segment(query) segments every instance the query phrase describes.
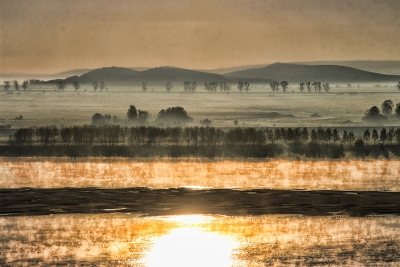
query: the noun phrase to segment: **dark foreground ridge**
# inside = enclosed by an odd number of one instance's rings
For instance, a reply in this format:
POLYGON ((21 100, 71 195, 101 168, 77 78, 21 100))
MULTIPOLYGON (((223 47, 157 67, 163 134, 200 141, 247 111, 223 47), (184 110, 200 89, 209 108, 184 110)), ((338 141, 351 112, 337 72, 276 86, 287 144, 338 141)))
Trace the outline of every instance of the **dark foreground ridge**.
POLYGON ((87 188, 37 189, 27 188, 19 189, 0 189, 0 216, 20 216, 79 213, 87 214, 94 213, 135 213, 145 216, 178 215, 187 214, 215 214, 233 216, 278 214, 287 214, 311 216, 332 216, 337 217, 346 216, 398 215, 400 211, 400 192, 362 191, 312 191, 290 190, 274 190, 268 189, 239 191, 241 190, 225 189, 196 190, 185 188, 160 189, 140 188, 110 189, 87 188))

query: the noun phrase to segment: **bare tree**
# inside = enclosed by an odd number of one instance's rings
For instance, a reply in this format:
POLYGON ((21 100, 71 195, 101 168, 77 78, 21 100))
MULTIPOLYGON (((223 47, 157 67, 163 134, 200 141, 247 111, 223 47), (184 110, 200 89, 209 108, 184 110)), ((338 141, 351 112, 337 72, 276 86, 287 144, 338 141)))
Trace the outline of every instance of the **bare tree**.
POLYGON ((241 92, 242 92, 243 89, 245 85, 244 84, 242 81, 239 81, 237 87, 240 93, 241 92))
POLYGON ((165 85, 167 92, 170 92, 173 87, 174 86, 170 83, 172 82, 167 82, 167 84, 165 85))
POLYGON ((219 84, 220 92, 225 91, 224 89, 224 85, 225 83, 224 82, 220 82, 219 84))
POLYGON ((287 81, 282 81, 280 84, 283 90, 283 92, 286 92, 287 89, 289 84, 287 81))
POLYGON ((80 86, 78 82, 76 80, 75 82, 74 80, 73 85, 75 89, 75 91, 79 90, 80 88, 80 86))
POLYGON ((308 92, 311 92, 311 82, 307 81, 309 82, 306 82, 306 85, 308 92))
POLYGON ((270 87, 274 93, 276 90, 276 93, 279 89, 279 82, 275 81, 271 83, 270 82, 270 87))
POLYGON ((229 83, 229 85, 225 83, 224 84, 224 92, 227 92, 228 95, 230 90, 231 90, 231 86, 229 83))
POLYGON ((145 93, 146 92, 148 88, 147 89, 147 84, 148 83, 144 82, 142 84, 142 89, 145 93))
POLYGON ((98 81, 94 81, 92 84, 95 92, 96 90, 97 92, 97 90, 99 86, 99 85, 98 81))
POLYGON ((329 92, 330 88, 330 87, 329 83, 324 83, 322 86, 325 92, 329 92))
POLYGON ((182 84, 184 84, 184 90, 185 92, 189 92, 190 91, 190 87, 191 83, 190 81, 186 81, 182 84))
POLYGON ((195 92, 197 85, 197 83, 195 82, 191 82, 190 89, 191 92, 195 92))
POLYGON ((13 82, 15 90, 17 90, 18 92, 19 88, 19 84, 17 80, 16 80, 13 82))
POLYGON ((104 88, 105 89, 107 90, 107 88, 103 80, 102 82, 101 80, 100 87, 101 92, 104 88))
POLYGON ((4 81, 4 88, 7 92, 10 88, 10 82, 8 81, 4 81))
POLYGON ((25 80, 22 85, 22 87, 25 91, 28 87, 29 81, 27 80, 25 80))
POLYGON ((66 84, 64 80, 59 80, 61 81, 58 81, 56 85, 58 89, 58 90, 63 91, 64 91, 65 87, 66 89, 66 84))
POLYGON ((321 92, 322 87, 321 86, 321 82, 313 82, 312 85, 314 88, 315 92, 321 92))
POLYGON ((197 85, 197 83, 196 82, 186 81, 184 83, 184 91, 187 92, 195 92, 197 85))
POLYGON ((204 87, 205 91, 206 89, 209 93, 211 88, 209 83, 205 83, 204 87))
POLYGON ((301 93, 304 91, 305 87, 305 83, 304 82, 300 82, 302 83, 299 83, 299 88, 301 93))
POLYGON ((247 92, 251 89, 249 89, 250 85, 250 83, 246 81, 247 82, 244 82, 245 91, 247 92))

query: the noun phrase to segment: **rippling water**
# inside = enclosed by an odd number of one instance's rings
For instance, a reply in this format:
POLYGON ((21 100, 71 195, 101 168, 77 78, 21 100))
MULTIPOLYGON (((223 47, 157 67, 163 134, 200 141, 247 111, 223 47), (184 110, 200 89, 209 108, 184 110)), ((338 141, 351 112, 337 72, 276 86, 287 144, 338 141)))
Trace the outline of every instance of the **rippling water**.
POLYGON ((125 159, 92 159, 88 160, 52 159, 39 160, 34 158, 14 159, 7 158, 0 161, 0 266, 138 266, 145 267, 174 266, 242 267, 253 266, 400 266, 400 220, 398 216, 400 209, 400 161, 393 160, 305 161, 280 160, 262 161, 189 161, 177 162, 164 160, 139 162, 125 159))
POLYGON ((166 188, 194 186, 199 187, 251 189, 258 188, 291 189, 305 188, 311 190, 322 190, 326 189, 343 190, 383 190, 400 191, 400 160, 343 160, 335 161, 325 160, 311 161, 281 160, 259 161, 184 161, 157 160, 153 161, 135 161, 124 159, 84 159, 75 161, 70 159, 52 159, 38 160, 34 158, 14 159, 2 159, 0 161, 0 188, 18 188, 22 187, 45 188, 76 187, 90 187, 113 188, 136 187, 166 188))
POLYGON ((2 266, 191 266, 367 266, 399 266, 400 236, 400 219, 394 216, 355 218, 323 217, 312 217, 285 215, 281 216, 238 216, 234 217, 197 215, 141 218, 133 214, 101 214, 93 215, 75 214, 71 215, 4 217, 0 219, 0 249, 3 253, 0 262, 2 266))

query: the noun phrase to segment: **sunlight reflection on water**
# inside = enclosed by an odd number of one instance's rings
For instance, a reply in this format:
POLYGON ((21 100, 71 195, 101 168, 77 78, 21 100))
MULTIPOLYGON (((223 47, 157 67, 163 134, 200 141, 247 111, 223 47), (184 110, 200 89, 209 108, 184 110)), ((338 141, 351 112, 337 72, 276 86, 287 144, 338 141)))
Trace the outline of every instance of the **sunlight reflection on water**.
POLYGON ((0 266, 139 266, 143 267, 166 266, 307 266, 364 266, 369 264, 375 266, 398 266, 400 259, 396 252, 400 250, 400 221, 398 216, 366 217, 362 218, 340 217, 311 217, 290 215, 286 216, 212 216, 194 215, 150 217, 137 217, 132 214, 119 214, 89 214, 13 217, 0 217, 0 250, 2 254, 0 266))
POLYGON ((232 259, 231 257, 232 251, 235 245, 231 240, 226 237, 213 232, 206 232, 200 228, 190 227, 185 227, 172 230, 170 233, 155 240, 150 252, 146 256, 145 262, 148 267, 175 266, 175 267, 184 266, 189 266, 228 267, 232 266, 232 259))

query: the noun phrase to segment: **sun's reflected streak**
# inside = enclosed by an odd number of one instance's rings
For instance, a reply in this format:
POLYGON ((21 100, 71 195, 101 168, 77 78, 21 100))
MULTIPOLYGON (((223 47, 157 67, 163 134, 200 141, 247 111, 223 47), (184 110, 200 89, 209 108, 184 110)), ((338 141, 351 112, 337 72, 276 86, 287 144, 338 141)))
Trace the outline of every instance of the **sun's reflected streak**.
POLYGON ((224 236, 218 233, 205 230, 199 225, 213 219, 212 216, 194 215, 183 215, 181 216, 172 216, 163 219, 179 223, 178 228, 173 229, 167 234, 153 240, 153 244, 150 250, 145 257, 145 265, 149 267, 174 266, 174 267, 187 266, 229 267, 233 265, 233 250, 238 246, 234 240, 230 237, 224 236))

